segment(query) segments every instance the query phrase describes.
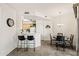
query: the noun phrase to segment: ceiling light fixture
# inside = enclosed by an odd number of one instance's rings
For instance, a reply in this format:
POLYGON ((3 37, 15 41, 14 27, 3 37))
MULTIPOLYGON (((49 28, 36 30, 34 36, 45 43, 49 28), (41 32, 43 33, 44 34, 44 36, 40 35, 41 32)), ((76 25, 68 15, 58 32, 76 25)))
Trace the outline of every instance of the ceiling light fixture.
POLYGON ((29 12, 24 12, 24 14, 29 14, 29 12))
POLYGON ((46 16, 45 16, 46 18, 48 17, 46 16))

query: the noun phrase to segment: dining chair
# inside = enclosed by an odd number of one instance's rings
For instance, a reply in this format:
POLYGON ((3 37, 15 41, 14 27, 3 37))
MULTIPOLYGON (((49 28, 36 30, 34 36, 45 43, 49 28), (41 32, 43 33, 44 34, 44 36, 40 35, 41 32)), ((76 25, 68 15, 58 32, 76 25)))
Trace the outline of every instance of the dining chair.
POLYGON ((68 40, 66 40, 66 45, 71 48, 73 49, 73 44, 74 34, 71 34, 69 39, 68 37, 68 40))
POLYGON ((58 47, 62 47, 64 52, 65 50, 66 45, 65 40, 65 36, 57 36, 56 41, 56 46, 58 51, 58 47))
POLYGON ((53 44, 55 45, 56 41, 55 43, 56 40, 56 37, 52 35, 52 32, 50 35, 50 45, 54 45, 53 44))

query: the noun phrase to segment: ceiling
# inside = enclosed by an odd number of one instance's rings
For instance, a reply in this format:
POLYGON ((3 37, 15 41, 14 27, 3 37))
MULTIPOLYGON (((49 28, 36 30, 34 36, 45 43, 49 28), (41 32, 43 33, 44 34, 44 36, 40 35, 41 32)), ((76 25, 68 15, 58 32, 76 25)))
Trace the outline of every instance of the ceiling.
POLYGON ((30 13, 31 15, 31 13, 35 15, 42 16, 54 17, 59 15, 68 13, 73 11, 73 7, 72 9, 73 4, 71 3, 6 3, 11 6, 17 10, 23 12, 24 14, 25 11, 29 11, 30 13))

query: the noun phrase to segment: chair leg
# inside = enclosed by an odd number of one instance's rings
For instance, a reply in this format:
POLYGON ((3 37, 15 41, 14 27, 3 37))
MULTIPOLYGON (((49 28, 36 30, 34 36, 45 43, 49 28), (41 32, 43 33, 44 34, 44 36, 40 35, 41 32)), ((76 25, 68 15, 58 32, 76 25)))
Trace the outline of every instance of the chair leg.
POLYGON ((73 49, 73 45, 69 45, 71 46, 71 49, 73 49))
POLYGON ((58 46, 57 45, 56 50, 58 50, 58 46))
POLYGON ((28 51, 28 39, 27 42, 27 46, 26 50, 28 51))
POLYGON ((23 48, 25 52, 25 39, 24 41, 24 47, 23 48))
POLYGON ((63 47, 63 51, 65 51, 66 46, 65 45, 61 46, 63 47))
POLYGON ((34 48, 34 53, 35 51, 35 46, 34 48))
POLYGON ((28 44, 26 50, 27 52, 28 50, 28 44))
POLYGON ((63 48, 63 51, 65 51, 65 48, 63 48))
POLYGON ((19 44, 19 40, 18 39, 17 46, 17 57, 18 55, 19 47, 18 49, 19 44))
POLYGON ((34 41, 34 53, 35 51, 35 39, 34 41))
POLYGON ((50 45, 52 45, 52 38, 50 41, 50 45))
POLYGON ((56 48, 58 51, 58 44, 56 42, 56 48))
POLYGON ((17 53, 19 49, 18 47, 19 45, 19 41, 18 39, 17 46, 17 53))

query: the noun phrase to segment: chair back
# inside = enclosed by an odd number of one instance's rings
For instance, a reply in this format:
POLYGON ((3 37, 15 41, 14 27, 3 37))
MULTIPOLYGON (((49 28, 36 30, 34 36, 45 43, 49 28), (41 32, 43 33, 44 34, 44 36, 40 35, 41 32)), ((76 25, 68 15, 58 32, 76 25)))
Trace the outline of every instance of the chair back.
POLYGON ((22 36, 18 36, 18 39, 21 40, 25 40, 25 38, 22 34, 22 36))
POLYGON ((57 33, 57 36, 63 36, 63 33, 57 33))
POLYGON ((74 35, 72 33, 70 36, 70 40, 71 42, 69 43, 73 44, 74 35))
POLYGON ((65 37, 63 36, 57 36, 56 40, 59 41, 65 41, 65 37))
POLYGON ((27 36, 27 40, 34 40, 34 36, 27 36))

